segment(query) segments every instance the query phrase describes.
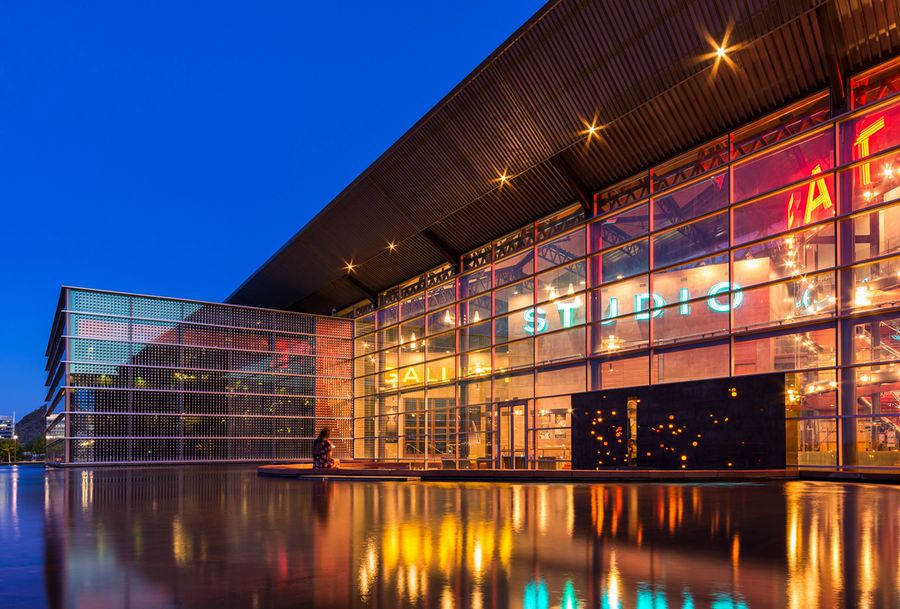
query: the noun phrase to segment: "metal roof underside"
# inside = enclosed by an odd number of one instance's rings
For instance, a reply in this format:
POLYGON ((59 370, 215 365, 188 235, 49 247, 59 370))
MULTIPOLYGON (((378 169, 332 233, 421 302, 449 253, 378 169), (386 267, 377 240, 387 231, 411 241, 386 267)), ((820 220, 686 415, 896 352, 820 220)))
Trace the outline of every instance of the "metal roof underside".
POLYGON ((579 189, 594 192, 752 119, 826 87, 835 80, 828 66, 839 65, 847 75, 884 61, 900 52, 897 0, 657 0, 602 1, 562 0, 546 5, 354 181, 228 298, 229 303, 326 313, 393 286, 502 235, 576 201, 579 189), (712 77, 711 40, 720 40, 731 26, 733 70, 722 64, 712 77), (584 129, 594 118, 604 128, 585 146, 584 129), (498 190, 497 176, 504 170, 515 178, 498 190), (353 281, 346 278, 345 263, 352 259, 357 266, 353 281), (395 252, 388 252, 387 242, 397 243, 395 252))

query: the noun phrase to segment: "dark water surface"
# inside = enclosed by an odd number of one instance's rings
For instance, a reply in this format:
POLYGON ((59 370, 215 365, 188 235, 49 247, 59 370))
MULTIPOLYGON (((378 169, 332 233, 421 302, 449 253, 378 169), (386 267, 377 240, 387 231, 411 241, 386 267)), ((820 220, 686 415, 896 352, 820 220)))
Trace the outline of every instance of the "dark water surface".
POLYGON ((300 481, 258 478, 251 467, 204 467, 58 470, 0 466, 0 607, 131 608, 393 607, 567 609, 752 609, 772 607, 900 607, 900 488, 889 486, 803 482, 751 484, 520 484, 300 481))

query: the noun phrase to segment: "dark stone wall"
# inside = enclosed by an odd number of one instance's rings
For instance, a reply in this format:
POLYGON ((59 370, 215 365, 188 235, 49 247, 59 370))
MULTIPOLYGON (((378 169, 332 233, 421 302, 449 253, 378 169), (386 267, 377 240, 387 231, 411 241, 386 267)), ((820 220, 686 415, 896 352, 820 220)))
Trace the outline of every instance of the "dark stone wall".
POLYGON ((661 469, 776 469, 785 467, 785 394, 783 373, 749 376, 590 392, 573 396, 572 443, 574 469, 595 469, 627 465, 628 444, 635 441, 629 432, 627 417, 627 400, 637 400, 637 466, 661 469))

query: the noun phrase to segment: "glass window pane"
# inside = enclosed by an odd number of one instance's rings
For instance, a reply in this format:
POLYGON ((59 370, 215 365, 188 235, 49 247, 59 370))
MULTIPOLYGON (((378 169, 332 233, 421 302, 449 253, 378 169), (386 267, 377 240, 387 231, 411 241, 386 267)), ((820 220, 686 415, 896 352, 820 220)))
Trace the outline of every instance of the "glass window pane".
POLYGON ((538 272, 584 257, 585 253, 585 230, 582 228, 557 239, 538 245, 537 250, 537 268, 538 272))
POLYGON ((653 236, 654 260, 654 268, 668 266, 696 256, 713 253, 728 247, 729 217, 727 211, 723 213, 658 234, 653 236))
POLYGON ((653 199, 653 226, 655 230, 674 225, 728 206, 729 188, 728 172, 723 172, 674 191, 670 192, 660 197, 653 199))
POLYGON ((360 356, 369 354, 373 352, 375 348, 375 335, 368 335, 354 340, 354 355, 358 357, 360 356))
POLYGON ((531 307, 495 319, 495 344, 572 327, 585 323, 584 294, 577 294, 572 298, 546 303, 536 307, 531 307))
POLYGON ((849 271, 849 279, 848 302, 844 303, 843 310, 862 311, 900 304, 900 256, 856 267, 849 271))
POLYGON ((836 362, 836 333, 834 327, 823 328, 777 335, 741 337, 735 340, 733 352, 735 375, 764 373, 777 371, 834 366, 836 362))
POLYGON ((729 318, 727 311, 715 310, 708 306, 706 299, 662 308, 655 308, 649 313, 653 327, 654 345, 660 345, 712 337, 728 333, 729 318))
POLYGON ((357 318, 354 322, 354 336, 362 336, 374 332, 375 328, 375 313, 371 313, 357 318))
POLYGON ((900 91, 900 61, 896 60, 886 62, 855 76, 851 80, 851 86, 852 108, 859 108, 876 102, 886 98, 900 91))
POLYGON ((836 465, 837 445, 837 432, 836 419, 805 419, 789 421, 787 423, 789 444, 792 437, 796 437, 796 442, 788 445, 788 464, 804 466, 832 466, 836 465), (796 446, 796 458, 792 459, 792 446, 796 446))
POLYGON ((530 367, 534 365, 534 348, 533 339, 527 339, 505 344, 494 348, 494 365, 497 372, 504 372, 508 370, 514 370, 519 368, 530 367))
POLYGON ((399 363, 399 348, 393 348, 376 353, 374 357, 377 359, 377 368, 379 371, 383 371, 396 368, 399 363))
POLYGON ((491 322, 487 321, 479 324, 469 326, 464 328, 459 331, 459 350, 466 351, 488 347, 491 345, 491 322))
MULTIPOLYGON (((491 402, 491 378, 485 378, 484 379, 462 382, 458 386, 460 404, 464 405, 481 404, 491 402)), ((484 431, 485 424, 478 426, 478 431, 484 431)))
POLYGON ((399 348, 399 366, 402 368, 420 363, 424 361, 424 341, 414 343, 416 344, 411 343, 399 348))
POLYGON ((456 318, 455 307, 452 306, 430 313, 426 316, 427 322, 427 328, 428 334, 436 334, 454 328, 456 324, 456 318))
POLYGON ((841 221, 841 234, 846 243, 852 244, 852 262, 862 261, 900 251, 900 204, 852 217, 841 221))
POLYGON ((498 289, 494 291, 494 314, 498 315, 534 304, 534 278, 532 277, 525 281, 498 289))
POLYGON ((900 199, 900 152, 895 152, 839 172, 841 207, 844 212, 849 212, 893 201, 900 199))
POLYGON ((494 263, 494 284, 496 288, 525 278, 534 273, 534 251, 529 248, 529 250, 494 263))
POLYGON ((854 339, 854 347, 853 362, 858 363, 900 360, 900 315, 896 315, 866 319, 854 323, 853 335, 854 339))
MULTIPOLYGON (((556 395, 566 395, 566 404, 563 408, 563 414, 568 414, 568 395, 585 391, 585 366, 582 362, 578 364, 541 370, 537 372, 535 382, 536 397, 556 395)), ((534 427, 540 426, 535 423, 534 427)))
POLYGON ((780 279, 798 276, 834 267, 835 261, 835 228, 833 222, 807 230, 791 234, 734 251, 734 282, 743 288, 780 279))
POLYGON ((489 348, 464 354, 459 357, 459 376, 463 378, 468 378, 485 376, 491 373, 491 353, 489 348))
POLYGON ((373 374, 377 371, 376 366, 377 359, 375 355, 367 355, 354 360, 354 377, 358 377, 373 374))
POLYGON ((554 300, 561 297, 573 296, 576 291, 583 290, 586 283, 586 261, 582 260, 572 264, 549 271, 537 277, 538 281, 537 298, 539 302, 554 300))
POLYGON ((429 289, 427 293, 427 304, 428 310, 433 310, 456 301, 456 287, 454 282, 450 282, 434 288, 429 289))
POLYGON ((383 328, 390 325, 396 324, 398 320, 398 308, 396 304, 393 304, 378 310, 376 314, 378 327, 383 328))
MULTIPOLYGON (((600 282, 604 283, 618 280, 641 273, 646 273, 649 269, 649 246, 647 238, 643 240, 629 244, 617 249, 606 251, 593 259, 596 266, 595 277, 599 274, 600 282)), ((595 285, 599 282, 594 281, 595 285)))
MULTIPOLYGON (((592 235, 592 242, 598 242, 597 236, 599 233, 599 246, 603 248, 613 247, 649 233, 649 203, 644 203, 628 210, 607 217, 602 220, 591 225, 592 235)), ((600 248, 594 247, 591 249, 595 251, 600 248)))
POLYGON ((625 315, 633 312, 636 299, 640 305, 644 305, 644 301, 649 298, 648 288, 649 280, 646 275, 606 285, 598 290, 594 290, 591 294, 591 321, 606 320, 625 315))
MULTIPOLYGON (((652 275, 652 282, 655 307, 685 302, 705 296, 709 290, 722 283, 728 284, 728 253, 723 253, 718 255, 657 272, 652 275)), ((650 306, 648 296, 643 296, 647 302, 637 302, 641 309, 646 309, 650 306)))
POLYGON ((403 320, 409 319, 424 312, 425 306, 425 294, 418 294, 400 303, 400 319, 403 320))
POLYGON ((895 467, 900 466, 900 423, 900 417, 879 417, 873 418, 866 417, 847 421, 847 425, 856 425, 857 446, 858 446, 857 464, 861 466, 880 467, 895 467))
POLYGON ((462 276, 457 281, 460 300, 491 290, 491 272, 489 267, 477 270, 462 276))
POLYGON ((484 295, 459 303, 459 325, 467 325, 473 323, 478 323, 491 317, 491 294, 484 294, 484 295))
POLYGON ((733 196, 735 202, 739 202, 813 175, 817 167, 819 172, 826 172, 833 167, 834 145, 834 134, 829 128, 822 132, 768 152, 733 167, 733 196))
POLYGON ((895 364, 880 365, 855 368, 855 412, 844 414, 888 414, 895 415, 900 414, 900 368, 895 364))
POLYGON ((452 331, 446 333, 428 337, 426 343, 427 359, 434 359, 446 355, 455 353, 456 347, 456 333, 452 331))
POLYGON ((539 335, 536 339, 536 364, 552 363, 578 357, 585 357, 586 346, 585 329, 581 327, 550 334, 539 335))
POLYGON ((601 360, 592 360, 591 365, 591 390, 648 385, 649 381, 649 354, 640 354, 601 360))
POLYGON ((798 372, 787 372, 785 376, 786 398, 786 414, 787 418, 822 416, 835 416, 837 412, 837 389, 836 372, 833 368, 829 370, 813 370, 798 372))
MULTIPOLYGON (((567 395, 560 397, 553 397, 536 400, 535 408, 534 427, 540 429, 568 429, 570 426, 571 415, 570 410, 570 399, 567 395)), ((581 376, 585 375, 584 374, 583 366, 579 366, 581 376)), ((543 383, 539 378, 537 384, 543 383)))
POLYGON ((592 353, 599 354, 613 354, 625 349, 629 349, 647 346, 649 342, 649 333, 650 325, 648 321, 636 319, 636 315, 630 314, 607 320, 592 326, 592 353))
POLYGON ((386 329, 378 331, 376 334, 376 347, 378 350, 396 346, 399 341, 399 326, 394 326, 386 329))
POLYGON ((832 174, 827 174, 812 181, 782 192, 771 195, 754 202, 734 208, 734 243, 737 245, 796 228, 834 216, 836 212, 833 195, 834 191, 834 179, 832 174))
POLYGON ((424 384, 425 378, 425 374, 424 365, 420 364, 413 365, 404 365, 397 369, 385 371, 380 377, 380 391, 391 391, 400 388, 405 388, 417 386, 424 384))
POLYGON ((533 374, 529 372, 525 374, 512 374, 495 377, 493 385, 493 399, 496 401, 505 401, 517 399, 525 399, 533 397, 533 374))
POLYGON ((655 352, 652 357, 651 374, 651 383, 656 384, 675 382, 697 379, 706 379, 729 376, 729 345, 726 343, 707 346, 693 346, 689 348, 673 351, 655 352))
POLYGON ((775 326, 810 319, 833 316, 835 312, 835 286, 833 272, 757 288, 736 290, 731 296, 730 306, 728 299, 724 295, 710 300, 717 302, 723 307, 731 306, 733 318, 733 332, 768 326, 775 326))
POLYGON ((494 344, 498 344, 532 336, 537 332, 543 331, 546 325, 544 309, 540 308, 536 311, 533 307, 523 311, 519 311, 503 316, 494 319, 494 344))
POLYGON ((400 334, 399 345, 406 346, 411 345, 414 349, 417 343, 423 339, 425 335, 425 318, 422 317, 400 324, 400 334))
POLYGON ((439 384, 454 380, 456 376, 456 367, 455 358, 451 357, 426 363, 425 370, 425 381, 429 384, 439 384))
POLYGON ((840 160, 842 164, 865 158, 876 154, 893 146, 900 144, 900 103, 894 103, 876 110, 853 118, 840 123, 839 127, 840 145, 840 160))

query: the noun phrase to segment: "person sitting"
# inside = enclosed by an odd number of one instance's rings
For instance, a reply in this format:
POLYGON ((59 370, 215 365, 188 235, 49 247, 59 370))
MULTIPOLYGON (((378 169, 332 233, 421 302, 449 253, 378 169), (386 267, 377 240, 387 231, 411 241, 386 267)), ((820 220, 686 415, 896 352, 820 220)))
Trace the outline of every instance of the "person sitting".
POLYGON ((322 429, 313 444, 313 469, 332 469, 337 467, 337 463, 332 455, 334 446, 329 439, 330 433, 328 427, 322 429))

